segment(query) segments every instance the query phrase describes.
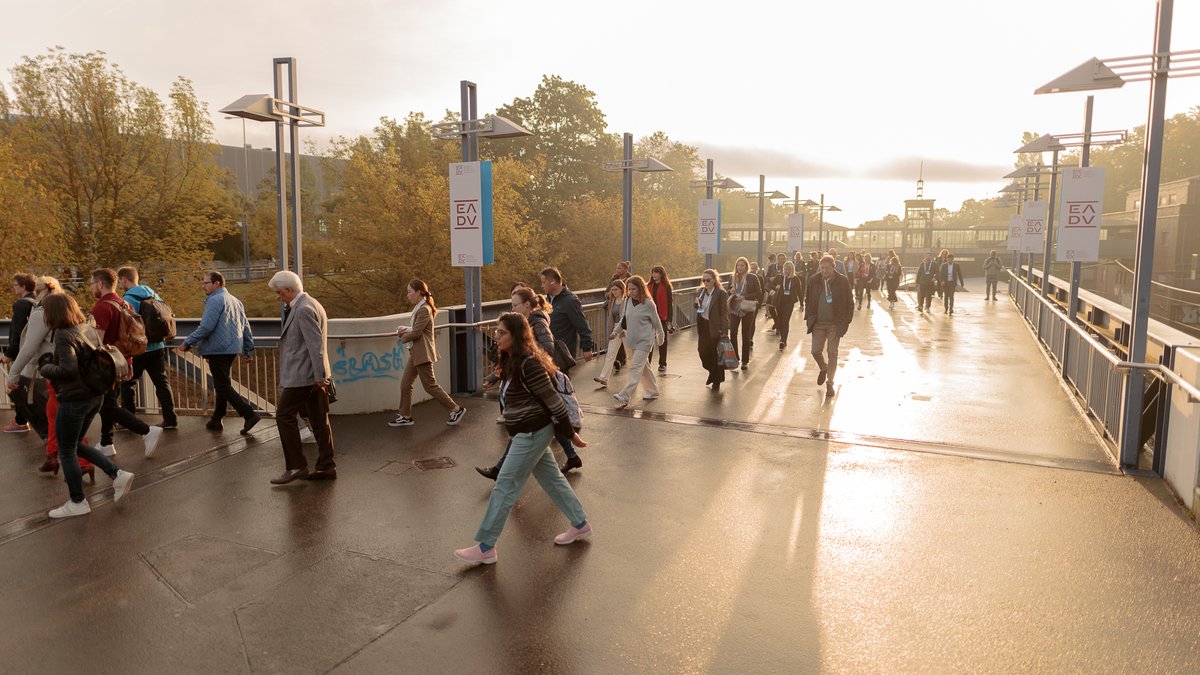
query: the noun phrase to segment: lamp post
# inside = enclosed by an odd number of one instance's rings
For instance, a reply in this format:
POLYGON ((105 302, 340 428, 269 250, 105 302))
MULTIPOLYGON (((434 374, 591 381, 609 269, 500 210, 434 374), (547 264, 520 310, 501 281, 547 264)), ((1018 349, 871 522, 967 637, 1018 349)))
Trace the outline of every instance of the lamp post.
MULTIPOLYGON (((1170 41, 1174 0, 1158 0, 1153 51, 1150 55, 1104 59, 1091 59, 1034 91, 1039 94, 1119 88, 1129 81, 1150 81, 1148 116, 1141 184, 1141 201, 1139 212, 1128 360, 1141 365, 1146 359, 1147 337, 1163 139, 1165 127, 1166 91, 1169 77, 1200 76, 1200 50, 1170 52, 1170 41)), ((1122 466, 1136 467, 1141 445, 1141 421, 1144 398, 1144 370, 1135 367, 1129 371, 1126 381, 1120 436, 1120 459, 1122 466)))
POLYGON ((673 169, 655 158, 633 159, 633 135, 629 133, 623 133, 623 155, 621 160, 604 161, 602 168, 607 172, 622 172, 622 261, 632 261, 632 178, 633 172, 658 172, 673 171, 673 169))
POLYGON ((303 277, 301 203, 299 187, 299 152, 298 129, 302 126, 325 126, 325 113, 298 103, 297 71, 296 58, 281 57, 273 59, 274 95, 256 94, 243 96, 219 111, 234 116, 257 121, 274 122, 276 134, 276 166, 277 216, 280 250, 279 263, 281 271, 289 269, 289 262, 286 223, 286 192, 284 182, 284 126, 290 127, 292 214, 292 232, 295 252, 293 271, 299 276, 303 277), (283 67, 288 68, 287 81, 288 99, 283 99, 283 67))
MULTIPOLYGON (((476 162, 479 157, 478 139, 483 138, 493 139, 532 136, 532 133, 508 119, 498 116, 489 116, 479 120, 477 109, 477 87, 475 83, 464 80, 460 82, 460 121, 435 124, 432 128, 432 136, 436 139, 457 139, 461 143, 461 162, 476 162)), ((481 266, 464 267, 466 323, 477 324, 482 321, 482 299, 481 266)), ((466 332, 466 391, 473 392, 479 389, 480 368, 480 355, 478 336, 475 330, 469 328, 466 332)))
POLYGON ((810 207, 814 205, 818 207, 819 211, 818 246, 818 250, 821 254, 825 253, 823 227, 823 217, 825 212, 839 212, 843 210, 834 205, 825 206, 825 194, 821 193, 819 202, 815 204, 811 200, 807 200, 805 205, 810 207))
POLYGON ((763 267, 764 249, 764 208, 766 200, 785 199, 787 195, 778 191, 773 191, 769 193, 765 191, 765 175, 759 175, 759 192, 746 193, 746 198, 758 198, 758 236, 757 263, 760 269, 763 267))
MULTIPOLYGON (((242 236, 244 269, 245 281, 250 282, 249 244, 248 239, 248 216, 246 206, 250 197, 247 138, 246 131, 246 118, 241 118, 243 137, 242 149, 243 159, 243 174, 245 185, 243 189, 242 203, 243 219, 239 224, 242 236)), ((233 116, 225 116, 224 120, 239 119, 233 116)))
MULTIPOLYGON (((799 196, 799 186, 794 186, 794 199, 783 202, 783 204, 787 205, 789 204, 793 206, 793 213, 799 213, 801 207, 810 208, 814 206, 818 206, 818 203, 810 199, 801 200, 799 196)), ((801 247, 803 247, 803 242, 801 239, 801 247)))
MULTIPOLYGON (((742 189, 744 186, 729 178, 725 178, 718 181, 714 179, 714 163, 711 158, 706 161, 706 178, 702 180, 698 179, 691 180, 689 184, 692 188, 704 187, 706 191, 706 199, 713 200, 715 188, 730 189, 742 189)), ((713 254, 707 253, 705 256, 705 269, 713 269, 713 254)))

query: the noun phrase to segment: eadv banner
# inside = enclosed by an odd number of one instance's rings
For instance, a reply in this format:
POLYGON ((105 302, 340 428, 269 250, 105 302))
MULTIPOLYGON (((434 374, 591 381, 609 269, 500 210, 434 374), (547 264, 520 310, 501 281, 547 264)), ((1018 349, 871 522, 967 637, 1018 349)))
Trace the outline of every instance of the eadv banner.
POLYGON ((488 161, 476 162, 454 163, 449 164, 450 216, 451 240, 451 264, 455 267, 480 267, 494 262, 493 222, 492 205, 492 163, 488 161))

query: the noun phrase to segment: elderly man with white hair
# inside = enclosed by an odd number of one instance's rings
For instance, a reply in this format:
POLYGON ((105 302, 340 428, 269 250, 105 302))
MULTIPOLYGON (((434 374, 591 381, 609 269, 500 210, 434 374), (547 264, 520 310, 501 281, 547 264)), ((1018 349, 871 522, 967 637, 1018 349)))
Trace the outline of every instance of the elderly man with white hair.
POLYGON ((268 285, 285 305, 284 317, 278 345, 281 389, 276 410, 276 419, 286 464, 284 474, 270 481, 274 485, 285 485, 299 479, 316 480, 332 480, 337 478, 332 437, 328 418, 331 369, 327 353, 328 319, 323 306, 310 295, 304 292, 302 280, 293 272, 285 270, 275 273, 268 285), (317 442, 319 453, 314 470, 310 472, 303 452, 297 414, 308 419, 317 442))

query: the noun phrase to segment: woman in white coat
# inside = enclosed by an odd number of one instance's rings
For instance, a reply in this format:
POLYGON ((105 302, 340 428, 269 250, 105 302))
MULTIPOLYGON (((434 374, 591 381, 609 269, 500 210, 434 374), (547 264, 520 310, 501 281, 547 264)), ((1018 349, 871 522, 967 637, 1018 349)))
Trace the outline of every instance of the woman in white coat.
POLYGON ((626 296, 626 283, 620 279, 614 279, 610 283, 605 304, 605 312, 606 323, 610 325, 605 361, 600 376, 592 378, 603 387, 607 387, 609 377, 613 372, 618 372, 617 359, 619 353, 624 345, 624 332, 621 327, 625 307, 628 303, 626 296))
POLYGON ((626 348, 632 352, 626 387, 614 396, 620 407, 625 407, 635 393, 640 381, 645 390, 644 401, 659 398, 659 392, 654 371, 650 364, 650 355, 653 349, 663 343, 665 336, 655 303, 649 298, 646 282, 641 276, 632 276, 626 282, 629 301, 621 323, 625 330, 626 348))

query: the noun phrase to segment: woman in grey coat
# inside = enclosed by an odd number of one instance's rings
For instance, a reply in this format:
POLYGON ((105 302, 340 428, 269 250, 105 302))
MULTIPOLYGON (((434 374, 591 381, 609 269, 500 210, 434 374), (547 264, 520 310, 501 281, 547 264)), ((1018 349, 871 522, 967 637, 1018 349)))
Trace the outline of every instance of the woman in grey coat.
POLYGON ((632 353, 626 387, 613 396, 622 408, 628 405, 640 382, 646 391, 642 399, 649 400, 659 398, 659 393, 654 372, 650 364, 650 354, 655 347, 662 344, 665 338, 665 333, 654 302, 649 297, 646 282, 639 276, 634 275, 626 281, 629 299, 622 322, 626 334, 625 341, 632 353))

